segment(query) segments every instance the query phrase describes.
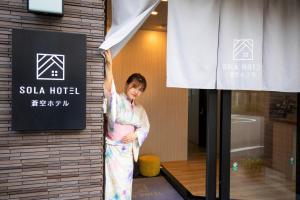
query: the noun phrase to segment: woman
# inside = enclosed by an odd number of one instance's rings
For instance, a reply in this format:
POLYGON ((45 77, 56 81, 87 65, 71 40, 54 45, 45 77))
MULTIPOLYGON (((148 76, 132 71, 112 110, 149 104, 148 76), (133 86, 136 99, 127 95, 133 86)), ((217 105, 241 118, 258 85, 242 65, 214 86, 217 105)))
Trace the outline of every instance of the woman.
POLYGON ((133 172, 133 160, 137 161, 139 147, 141 146, 148 134, 150 126, 147 115, 143 107, 139 104, 137 104, 136 99, 146 90, 146 79, 141 75, 136 73, 131 75, 126 82, 125 89, 122 94, 117 94, 115 87, 112 70, 112 60, 110 52, 106 50, 105 54, 106 62, 106 77, 104 83, 104 92, 108 102, 107 105, 108 133, 106 137, 105 168, 105 200, 131 200, 133 172))

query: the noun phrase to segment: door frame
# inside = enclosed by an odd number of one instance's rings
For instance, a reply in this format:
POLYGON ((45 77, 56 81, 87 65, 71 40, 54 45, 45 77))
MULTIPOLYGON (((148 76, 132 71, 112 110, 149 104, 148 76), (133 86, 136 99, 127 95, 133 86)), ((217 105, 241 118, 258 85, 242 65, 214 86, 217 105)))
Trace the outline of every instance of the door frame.
POLYGON ((219 181, 219 195, 220 199, 225 200, 231 199, 230 198, 230 161, 231 139, 231 98, 232 92, 228 90, 222 90, 221 93, 221 109, 220 136, 220 167, 219 174, 220 172, 219 181))

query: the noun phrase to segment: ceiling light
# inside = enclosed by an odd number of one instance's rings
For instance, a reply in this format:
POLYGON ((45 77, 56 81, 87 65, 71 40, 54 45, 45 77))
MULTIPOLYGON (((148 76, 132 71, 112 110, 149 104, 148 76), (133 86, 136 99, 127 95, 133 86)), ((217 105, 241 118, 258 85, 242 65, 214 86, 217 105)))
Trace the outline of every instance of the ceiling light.
POLYGON ((153 15, 157 15, 159 13, 156 11, 152 11, 151 14, 153 15))
POLYGON ((169 0, 162 0, 160 1, 166 2, 169 0))

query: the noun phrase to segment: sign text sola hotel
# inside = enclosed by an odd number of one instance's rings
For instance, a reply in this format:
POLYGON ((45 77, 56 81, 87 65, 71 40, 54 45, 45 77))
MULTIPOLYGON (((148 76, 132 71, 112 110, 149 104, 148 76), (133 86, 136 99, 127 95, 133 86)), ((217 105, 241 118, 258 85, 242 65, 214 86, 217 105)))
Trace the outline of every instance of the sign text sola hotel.
POLYGON ((36 130, 44 131, 47 130, 76 130, 85 128, 86 90, 86 39, 85 35, 79 34, 39 31, 13 29, 13 33, 12 96, 12 129, 17 131, 36 130))

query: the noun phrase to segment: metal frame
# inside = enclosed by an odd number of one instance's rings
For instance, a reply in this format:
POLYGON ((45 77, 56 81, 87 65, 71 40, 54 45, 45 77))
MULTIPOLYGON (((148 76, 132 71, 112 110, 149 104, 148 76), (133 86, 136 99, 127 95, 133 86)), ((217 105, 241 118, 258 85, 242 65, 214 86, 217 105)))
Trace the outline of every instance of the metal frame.
POLYGON ((230 160, 231 138, 231 91, 227 90, 223 90, 222 92, 221 90, 221 117, 220 138, 220 166, 219 187, 219 196, 222 200, 226 200, 230 199, 230 160))
POLYGON ((207 93, 207 151, 206 172, 206 198, 210 200, 216 200, 216 185, 217 155, 216 157, 217 151, 217 106, 218 102, 217 99, 218 95, 218 91, 216 90, 208 90, 207 93))

